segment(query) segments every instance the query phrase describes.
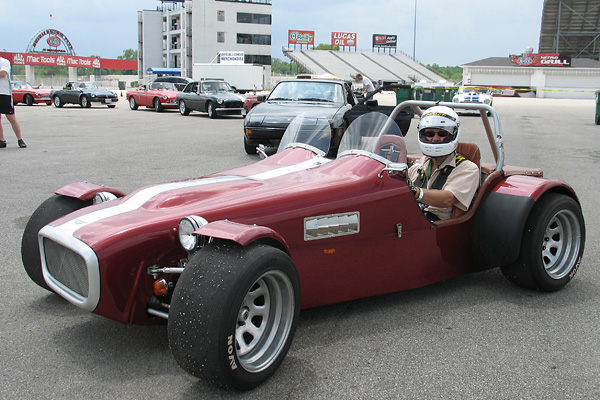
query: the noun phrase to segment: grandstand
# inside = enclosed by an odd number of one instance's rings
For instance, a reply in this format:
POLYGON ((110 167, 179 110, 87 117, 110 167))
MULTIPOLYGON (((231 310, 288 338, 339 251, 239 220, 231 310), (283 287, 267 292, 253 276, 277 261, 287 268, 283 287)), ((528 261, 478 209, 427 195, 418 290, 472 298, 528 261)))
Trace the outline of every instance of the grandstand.
POLYGON ((405 55, 398 53, 388 53, 362 52, 319 50, 296 50, 283 48, 284 55, 309 73, 318 75, 325 74, 331 74, 345 80, 353 79, 356 74, 360 73, 374 81, 398 81, 407 83, 424 82, 439 82, 445 79, 405 55))
POLYGON ((600 0, 571 0, 567 1, 557 0, 544 0, 539 47, 539 53, 561 53, 568 54, 574 58, 589 58, 595 60, 600 60, 600 0))

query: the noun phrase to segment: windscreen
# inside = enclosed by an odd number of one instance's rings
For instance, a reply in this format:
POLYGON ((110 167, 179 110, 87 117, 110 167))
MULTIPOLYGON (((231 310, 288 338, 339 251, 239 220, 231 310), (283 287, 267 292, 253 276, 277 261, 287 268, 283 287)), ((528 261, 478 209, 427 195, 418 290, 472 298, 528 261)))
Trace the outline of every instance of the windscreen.
POLYGON ((290 147, 301 147, 309 149, 319 155, 324 155, 328 153, 331 140, 331 127, 328 119, 311 116, 306 113, 302 113, 293 119, 288 126, 283 136, 277 151, 279 152, 290 147))
POLYGON ((346 154, 367 153, 378 154, 378 142, 380 137, 384 135, 391 136, 396 136, 403 141, 402 134, 398 125, 385 114, 377 112, 371 112, 362 115, 352 122, 344 134, 342 138, 338 152, 338 158, 346 154))

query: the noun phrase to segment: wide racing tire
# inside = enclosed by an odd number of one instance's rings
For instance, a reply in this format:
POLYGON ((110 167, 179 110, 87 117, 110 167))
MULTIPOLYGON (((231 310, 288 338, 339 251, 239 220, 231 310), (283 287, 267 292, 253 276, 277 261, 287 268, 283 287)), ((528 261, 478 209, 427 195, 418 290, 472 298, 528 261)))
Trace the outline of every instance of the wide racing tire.
POLYGON ((504 275, 511 281, 520 286, 536 290, 549 291, 555 291, 564 287, 573 277, 580 266, 585 244, 585 223, 579 204, 572 198, 564 194, 552 193, 547 193, 538 200, 528 218, 522 238, 521 251, 517 262, 501 268, 504 275))
POLYGON ((300 305, 300 282, 295 266, 287 254, 280 250, 267 245, 252 245, 246 248, 231 242, 214 242, 192 255, 175 288, 169 314, 168 332, 170 348, 175 359, 182 368, 194 375, 214 384, 231 387, 241 390, 249 390, 265 382, 277 369, 285 357, 293 339, 298 320, 300 305))
POLYGON ((54 195, 46 200, 34 211, 27 224, 24 231, 21 244, 21 254, 22 260, 25 270, 31 279, 39 286, 47 290, 52 291, 43 278, 41 261, 38 238, 38 232, 47 224, 59 218, 72 212, 92 204, 92 200, 85 202, 78 199, 59 195, 54 195))

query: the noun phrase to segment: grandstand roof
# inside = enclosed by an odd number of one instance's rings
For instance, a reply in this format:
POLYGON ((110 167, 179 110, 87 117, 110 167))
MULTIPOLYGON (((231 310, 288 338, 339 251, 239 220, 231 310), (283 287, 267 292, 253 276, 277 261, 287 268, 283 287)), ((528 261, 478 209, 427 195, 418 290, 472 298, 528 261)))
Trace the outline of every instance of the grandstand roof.
POLYGON ((600 59, 600 0, 545 0, 543 10, 539 47, 539 53, 566 53, 575 58, 583 58, 600 59))

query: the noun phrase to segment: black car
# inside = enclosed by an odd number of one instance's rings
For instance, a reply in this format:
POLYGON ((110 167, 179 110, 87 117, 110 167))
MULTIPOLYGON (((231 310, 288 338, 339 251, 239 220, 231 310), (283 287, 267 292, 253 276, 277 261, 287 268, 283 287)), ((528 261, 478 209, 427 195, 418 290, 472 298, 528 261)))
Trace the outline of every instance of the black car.
POLYGON ((278 146, 285 131, 290 122, 301 113, 305 112, 328 120, 332 129, 331 142, 331 149, 337 149, 343 133, 351 121, 346 118, 347 114, 354 105, 358 103, 350 87, 346 82, 338 80, 291 79, 279 82, 264 101, 253 108, 247 115, 244 122, 244 147, 247 154, 255 154, 258 144, 273 147, 278 146))
POLYGON ((92 103, 96 102, 107 105, 110 108, 114 108, 118 99, 117 94, 109 90, 101 89, 93 82, 68 82, 63 89, 61 89, 52 91, 51 97, 55 107, 63 107, 64 104, 79 104, 82 108, 87 108, 91 107, 92 103))
POLYGON ((184 88, 182 92, 178 93, 176 98, 181 115, 188 115, 192 110, 206 112, 210 118, 216 118, 221 115, 241 115, 243 107, 244 97, 236 93, 230 85, 224 81, 214 80, 192 81, 184 88))
MULTIPOLYGON (((347 127, 362 114, 375 111, 389 115, 394 107, 390 106, 379 106, 376 100, 366 99, 364 103, 358 101, 349 83, 340 80, 302 79, 290 79, 279 82, 267 97, 258 96, 257 101, 262 102, 249 111, 244 122, 244 148, 247 154, 254 154, 258 145, 277 147, 289 123, 298 115, 304 113, 328 120, 331 130, 330 156, 335 156, 342 137, 347 127)), ((407 133, 412 114, 403 112, 395 119, 403 134, 407 133)))

